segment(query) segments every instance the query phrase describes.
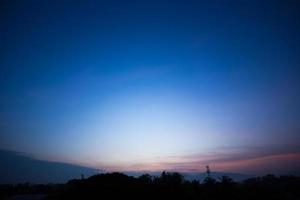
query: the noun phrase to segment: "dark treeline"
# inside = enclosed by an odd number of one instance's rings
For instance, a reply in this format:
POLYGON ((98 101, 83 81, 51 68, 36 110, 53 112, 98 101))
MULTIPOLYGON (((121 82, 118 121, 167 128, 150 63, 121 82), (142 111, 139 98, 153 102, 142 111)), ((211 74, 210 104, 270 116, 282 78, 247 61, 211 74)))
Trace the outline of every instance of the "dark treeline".
POLYGON ((230 178, 225 176, 215 179, 208 177, 203 182, 195 181, 186 181, 180 173, 169 173, 163 172, 160 176, 156 177, 145 174, 137 178, 125 175, 121 173, 115 173, 99 174, 82 180, 74 179, 65 184, 35 185, 26 184, 10 185, 0 185, 1 199, 18 194, 47 194, 46 199, 52 200, 59 199, 198 199, 202 200, 225 199, 237 200, 270 199, 275 200, 279 199, 296 200, 300 200, 300 177, 292 176, 282 176, 278 177, 270 175, 248 179, 242 182, 235 182, 230 178))

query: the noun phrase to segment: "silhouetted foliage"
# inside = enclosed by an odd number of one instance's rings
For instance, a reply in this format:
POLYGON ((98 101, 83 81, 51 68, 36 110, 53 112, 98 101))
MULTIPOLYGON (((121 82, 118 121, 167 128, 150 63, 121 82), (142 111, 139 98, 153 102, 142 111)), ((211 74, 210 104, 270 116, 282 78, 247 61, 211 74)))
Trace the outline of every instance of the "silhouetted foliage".
POLYGON ((229 185, 233 184, 233 179, 227 176, 221 176, 219 179, 222 184, 225 185, 229 185))
POLYGON ((210 177, 206 177, 203 182, 204 182, 205 185, 208 186, 214 185, 216 182, 216 180, 215 179, 210 177))
POLYGON ((140 176, 139 175, 139 179, 141 183, 147 184, 151 184, 152 182, 152 176, 148 174, 144 174, 140 176))
POLYGON ((32 185, 28 184, 10 185, 0 185, 0 198, 4 199, 10 196, 18 194, 47 194, 46 199, 52 200, 61 199, 195 199, 210 200, 219 199, 242 200, 265 199, 280 200, 284 199, 289 200, 296 200, 300 199, 300 177, 292 176, 285 176, 277 177, 273 175, 269 175, 248 179, 242 182, 234 182, 230 177, 224 176, 215 179, 208 177, 201 183, 198 181, 186 181, 181 174, 177 173, 162 172, 160 176, 156 177, 146 174, 140 176, 136 178, 119 173, 114 173, 100 174, 84 179, 74 179, 65 184, 57 185, 32 185))

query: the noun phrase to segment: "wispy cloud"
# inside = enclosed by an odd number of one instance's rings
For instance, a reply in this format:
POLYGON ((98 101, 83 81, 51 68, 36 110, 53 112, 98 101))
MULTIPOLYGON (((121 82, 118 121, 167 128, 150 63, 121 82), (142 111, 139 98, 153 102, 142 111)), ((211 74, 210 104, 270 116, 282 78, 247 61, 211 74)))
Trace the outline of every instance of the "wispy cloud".
POLYGON ((294 151, 280 150, 280 148, 274 149, 270 152, 270 147, 266 148, 262 147, 258 147, 250 149, 237 151, 237 149, 224 149, 224 151, 218 152, 217 151, 203 154, 180 156, 172 156, 165 158, 157 158, 153 160, 129 165, 115 166, 106 166, 107 171, 159 171, 164 170, 186 172, 203 172, 206 165, 210 165, 212 170, 215 171, 236 172, 247 173, 256 175, 268 173, 282 174, 283 173, 298 173, 297 169, 300 169, 300 152, 296 148, 294 151))

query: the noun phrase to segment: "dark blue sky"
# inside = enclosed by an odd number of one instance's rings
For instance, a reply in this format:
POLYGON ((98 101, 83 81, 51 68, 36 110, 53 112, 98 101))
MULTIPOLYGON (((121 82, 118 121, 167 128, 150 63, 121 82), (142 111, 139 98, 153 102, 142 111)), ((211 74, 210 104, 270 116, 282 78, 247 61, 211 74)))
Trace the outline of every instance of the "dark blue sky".
POLYGON ((252 165, 268 166, 263 169, 285 172, 294 171, 299 166, 300 150, 300 104, 300 5, 296 0, 282 1, 97 1, 14 1, 3 0, 0 5, 0 149, 25 152, 42 159, 67 162, 100 168, 124 170, 157 169, 202 170, 202 165, 210 164, 219 170, 248 172, 252 165), (273 169, 270 163, 282 162, 285 158, 287 165, 273 169))

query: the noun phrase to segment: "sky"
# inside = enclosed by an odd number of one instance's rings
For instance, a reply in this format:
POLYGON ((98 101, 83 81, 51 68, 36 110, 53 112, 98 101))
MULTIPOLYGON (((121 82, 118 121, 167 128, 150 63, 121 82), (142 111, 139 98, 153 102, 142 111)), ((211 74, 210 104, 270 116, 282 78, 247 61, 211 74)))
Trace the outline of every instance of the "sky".
POLYGON ((214 171, 238 172, 255 174, 274 173, 280 174, 298 173, 300 168, 300 6, 297 0, 277 1, 224 0, 202 1, 146 1, 117 0, 113 1, 74 1, 2 0, 0 4, 0 149, 21 152, 42 160, 70 163, 110 171, 172 170, 181 171, 204 171, 207 164, 214 171))

